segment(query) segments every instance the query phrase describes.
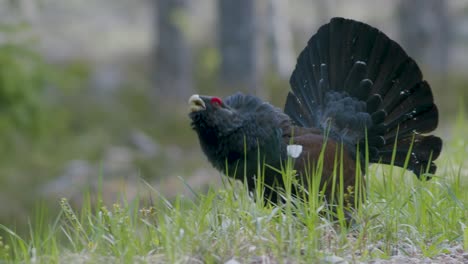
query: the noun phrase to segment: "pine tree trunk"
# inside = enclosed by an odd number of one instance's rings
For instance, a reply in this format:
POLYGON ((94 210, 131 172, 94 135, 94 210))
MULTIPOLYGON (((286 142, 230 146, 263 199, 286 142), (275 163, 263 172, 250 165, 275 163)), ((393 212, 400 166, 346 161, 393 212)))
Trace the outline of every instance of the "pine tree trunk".
POLYGON ((156 0, 157 16, 157 27, 158 31, 157 35, 156 58, 156 71, 155 75, 157 87, 160 97, 175 99, 184 99, 189 97, 193 92, 193 87, 192 52, 187 37, 182 27, 183 21, 187 16, 189 0, 156 0))
POLYGON ((269 18, 271 46, 271 53, 272 63, 277 74, 283 79, 289 79, 295 64, 295 57, 292 40, 293 40, 292 33, 289 24, 288 12, 287 11, 288 7, 287 2, 280 0, 269 0, 268 16, 269 18))
POLYGON ((251 93, 257 94, 261 93, 261 66, 259 46, 260 45, 259 20, 257 13, 257 1, 247 0, 218 0, 218 7, 219 29, 219 45, 221 56, 220 82, 222 86, 232 90, 240 90, 251 93))

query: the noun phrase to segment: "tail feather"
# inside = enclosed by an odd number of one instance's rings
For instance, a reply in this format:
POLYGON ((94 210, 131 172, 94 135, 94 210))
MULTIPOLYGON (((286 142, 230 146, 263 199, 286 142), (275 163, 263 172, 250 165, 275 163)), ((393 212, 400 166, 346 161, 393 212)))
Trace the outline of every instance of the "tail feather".
POLYGON ((439 137, 419 135, 435 130, 438 123, 438 111, 434 103, 430 86, 423 79, 422 73, 414 60, 408 56, 401 46, 378 30, 364 23, 341 18, 333 18, 329 23, 321 27, 309 41, 306 48, 300 54, 290 81, 292 90, 287 97, 285 111, 298 126, 315 127, 325 130, 330 129, 330 135, 350 146, 351 150, 357 145, 367 141, 372 162, 391 163, 395 142, 397 146, 394 164, 403 167, 407 154, 411 149, 408 168, 419 176, 423 171, 423 167, 428 168, 432 174, 436 168, 433 162, 439 155, 442 147, 442 141, 439 137), (410 144, 414 137, 414 142, 410 144))
MULTIPOLYGON (((443 141, 438 137, 417 135, 413 138, 408 138, 397 141, 397 146, 393 146, 389 144, 380 149, 379 154, 379 160, 372 160, 372 162, 380 162, 386 164, 391 164, 394 153, 396 154, 393 164, 401 167, 405 166, 406 159, 408 158, 407 169, 411 170, 419 177, 425 173, 431 174, 435 173, 436 167, 432 161, 436 160, 439 156, 442 148, 435 148, 435 146, 441 146, 443 141)), ((426 177, 431 178, 427 174, 426 177)))
POLYGON ((436 165, 432 162, 424 161, 420 161, 412 155, 409 156, 408 162, 406 162, 407 157, 407 153, 401 153, 401 154, 397 152, 397 155, 395 155, 395 158, 392 163, 392 156, 386 155, 381 156, 379 160, 374 162, 379 162, 383 164, 391 164, 407 169, 413 172, 417 177, 421 179, 424 174, 426 179, 430 179, 431 177, 430 175, 435 173, 436 169, 437 169, 436 165))
MULTIPOLYGON (((330 61, 330 55, 329 51, 330 47, 330 33, 328 29, 324 27, 323 27, 318 30, 317 34, 312 37, 309 41, 308 44, 310 47, 314 47, 317 53, 317 56, 310 57, 310 61, 313 63, 317 63, 317 58, 319 62, 323 62, 330 61)), ((310 55, 315 55, 315 53, 314 53, 310 55)), ((320 63, 316 65, 320 66, 320 63)))
MULTIPOLYGON (((317 111, 317 105, 318 104, 314 103, 317 99, 312 97, 314 95, 310 92, 308 92, 304 89, 298 89, 294 91, 297 98, 304 103, 300 105, 304 108, 305 108, 308 113, 312 113, 317 111)), ((300 88, 301 84, 302 86, 301 81, 303 81, 307 84, 312 85, 310 78, 307 78, 307 73, 303 71, 303 70, 302 66, 300 70, 299 68, 296 72, 297 79, 293 81, 295 81, 295 86, 300 88)), ((309 118, 313 120, 316 118, 309 118)), ((309 114, 311 116, 309 117, 313 117, 314 116, 309 114)))
POLYGON ((398 133, 399 139, 403 139, 416 133, 427 133, 433 131, 437 126, 437 122, 433 122, 438 119, 438 112, 436 107, 434 105, 429 109, 422 109, 426 111, 422 112, 418 112, 416 109, 415 111, 401 116, 401 122, 397 122, 391 126, 387 126, 387 130, 385 134, 385 139, 388 141, 392 141, 396 138, 398 133), (413 117, 413 113, 417 116, 418 117, 413 117))
MULTIPOLYGON (((392 104, 387 106, 386 108, 389 114, 386 119, 388 123, 398 122, 398 119, 401 118, 402 114, 410 113, 414 111, 416 105, 429 107, 433 105, 433 96, 430 88, 427 82, 423 81, 412 87, 412 89, 404 90, 399 92, 400 94, 393 97, 394 98, 392 104)), ((413 116, 416 118, 416 115, 413 116)))
MULTIPOLYGON (((434 160, 438 158, 440 154, 440 149, 434 149, 432 146, 442 145, 441 138, 433 136, 429 136, 415 135, 414 140, 411 138, 406 138, 398 141, 398 145, 396 147, 396 151, 401 154, 406 155, 409 149, 411 149, 413 153, 417 154, 417 157, 421 160, 427 161, 431 159, 434 160)), ((380 153, 383 155, 390 155, 393 153, 395 146, 388 144, 380 149, 380 153)))
POLYGON ((412 94, 415 90, 417 91, 419 87, 418 84, 422 81, 422 76, 415 62, 411 60, 407 60, 395 73, 396 75, 391 81, 390 86, 384 96, 383 108, 390 112, 397 106, 401 99, 406 98, 412 94))
MULTIPOLYGON (((388 91, 392 88, 395 81, 401 74, 402 67, 400 67, 406 60, 410 59, 398 44, 394 42, 387 37, 388 44, 384 53, 385 55, 379 59, 376 59, 376 64, 379 68, 375 69, 375 77, 371 75, 369 77, 374 80, 373 93, 376 93, 386 97, 388 91)), ((368 67, 372 67, 371 65, 368 67)))
POLYGON ((382 98, 379 94, 374 94, 370 96, 369 97, 366 102, 367 110, 369 113, 373 113, 377 111, 379 106, 383 103, 382 98))
POLYGON ((294 96, 290 93, 289 92, 286 102, 285 109, 289 109, 288 113, 291 119, 295 121, 296 124, 302 127, 313 127, 316 122, 309 113, 304 107, 303 105, 298 102, 294 96))
POLYGON ((366 79, 367 75, 367 65, 362 61, 357 61, 352 67, 345 81, 344 86, 346 91, 350 94, 355 95, 353 96, 360 100, 365 100, 368 96, 368 94, 372 85, 372 80, 366 79))

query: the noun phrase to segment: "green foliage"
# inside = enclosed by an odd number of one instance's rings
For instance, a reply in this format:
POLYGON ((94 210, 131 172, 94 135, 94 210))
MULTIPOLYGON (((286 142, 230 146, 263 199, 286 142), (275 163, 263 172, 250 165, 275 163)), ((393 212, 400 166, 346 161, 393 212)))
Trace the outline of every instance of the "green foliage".
POLYGON ((8 245, 4 243, 3 239, 0 235, 0 259, 9 259, 10 257, 10 249, 8 245))
POLYGON ((219 73, 220 67, 220 57, 219 50, 215 48, 211 47, 203 47, 197 52, 196 57, 197 65, 194 70, 195 70, 194 76, 196 81, 196 89, 198 93, 203 94, 223 95, 226 91, 226 90, 222 83, 220 83, 217 77, 219 73))
POLYGON ((86 62, 71 62, 64 66, 54 65, 46 62, 38 50, 37 39, 26 24, 0 25, 0 70, 0 136, 4 140, 0 140, 0 147, 11 143, 12 139, 27 141, 31 144, 36 139, 43 136, 47 133, 57 134, 58 130, 62 129, 68 118, 67 109, 55 101, 60 98, 62 92, 81 88, 83 82, 89 75, 89 67, 86 62))
MULTIPOLYGON (((83 82, 89 75, 89 66, 84 62, 71 62, 67 65, 56 65, 46 62, 44 57, 40 54, 38 40, 35 35, 26 24, 20 24, 10 25, 0 24, 0 154, 2 158, 0 162, 0 193, 7 198, 0 210, 0 223, 5 224, 14 222, 18 231, 25 229, 28 220, 20 212, 31 212, 38 197, 24 190, 37 190, 38 186, 50 180, 66 162, 76 157, 77 151, 86 156, 97 148, 95 142, 104 142, 101 138, 94 140, 97 136, 93 134, 94 138, 90 136, 81 134, 83 138, 78 139, 71 137, 76 129, 71 126, 72 115, 70 110, 71 92, 76 94, 77 88, 83 87, 83 82), (74 149, 75 153, 69 150, 74 149)), ((0 231, 0 235, 5 234, 0 231)))
POLYGON ((26 29, 24 27, 16 26, 8 27, 4 26, 0 28, 1 35, 7 40, 0 43, 0 126, 0 135, 5 133, 5 131, 14 127, 22 128, 33 131, 38 129, 42 120, 43 106, 42 97, 47 81, 47 67, 41 57, 35 50, 33 40, 14 42, 15 37, 26 29))

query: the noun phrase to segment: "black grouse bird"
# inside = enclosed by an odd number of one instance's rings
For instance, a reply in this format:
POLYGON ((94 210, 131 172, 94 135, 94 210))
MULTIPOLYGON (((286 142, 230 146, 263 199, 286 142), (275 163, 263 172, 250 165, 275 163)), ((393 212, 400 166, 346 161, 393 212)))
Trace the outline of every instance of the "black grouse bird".
MULTIPOLYGON (((423 173, 433 174, 437 168, 433 162, 441 153, 442 139, 432 135, 421 135, 435 130, 438 123, 438 110, 433 101, 433 97, 429 84, 422 79, 422 74, 415 61, 406 54, 402 47, 379 30, 364 23, 344 18, 333 18, 329 23, 321 26, 298 57, 297 64, 290 79, 291 90, 286 99, 284 112, 254 96, 237 93, 222 100, 217 97, 193 95, 189 100, 191 124, 198 135, 202 149, 215 168, 231 177, 246 181, 250 189, 254 188, 259 164, 265 164, 264 181, 272 189, 283 186, 281 174, 275 168, 281 169, 289 155, 295 158, 294 168, 305 183, 309 181, 311 164, 316 163, 325 142, 321 187, 325 186, 325 195, 329 196, 332 188, 331 184, 337 150, 343 149, 342 165, 344 177, 343 181, 345 190, 349 186, 354 187, 356 180, 356 160, 359 156, 364 172, 364 151, 367 147, 369 163, 391 164, 394 153, 394 165, 404 167, 408 156, 407 168, 420 178, 423 173)), ((277 199, 275 192, 267 191, 264 198, 277 199)))

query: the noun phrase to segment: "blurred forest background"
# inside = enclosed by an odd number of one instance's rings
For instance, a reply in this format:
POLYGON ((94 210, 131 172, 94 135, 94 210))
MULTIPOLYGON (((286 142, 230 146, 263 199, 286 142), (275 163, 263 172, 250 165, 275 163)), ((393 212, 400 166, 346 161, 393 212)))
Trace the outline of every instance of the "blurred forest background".
POLYGON ((450 137, 451 122, 455 119, 468 95, 468 0, 415 0, 411 1, 363 0, 354 1, 336 0, 297 0, 293 1, 271 0, 87 0, 0 0, 0 223, 22 230, 35 214, 34 209, 37 205, 57 211, 59 198, 66 197, 79 207, 85 192, 102 189, 104 201, 111 203, 120 197, 149 199, 147 182, 169 198, 181 193, 191 195, 182 181, 199 190, 220 182, 219 174, 212 169, 199 148, 196 136, 191 130, 187 113, 187 98, 194 93, 223 96, 239 90, 256 94, 282 108, 289 87, 288 80, 297 56, 312 34, 332 17, 342 16, 368 22, 399 42, 420 65, 435 94, 435 99, 441 110, 441 125, 438 134, 445 138, 450 137))

